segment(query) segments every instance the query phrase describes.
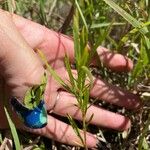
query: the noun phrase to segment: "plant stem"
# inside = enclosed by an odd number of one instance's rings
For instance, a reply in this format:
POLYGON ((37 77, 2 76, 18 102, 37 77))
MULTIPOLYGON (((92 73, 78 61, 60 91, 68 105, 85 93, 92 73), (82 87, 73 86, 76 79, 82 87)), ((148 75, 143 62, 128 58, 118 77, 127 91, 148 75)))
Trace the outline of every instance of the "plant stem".
POLYGON ((83 127, 84 141, 84 146, 85 150, 88 150, 87 144, 85 143, 87 143, 86 140, 86 135, 87 131, 86 124, 86 113, 82 112, 83 123, 83 127))

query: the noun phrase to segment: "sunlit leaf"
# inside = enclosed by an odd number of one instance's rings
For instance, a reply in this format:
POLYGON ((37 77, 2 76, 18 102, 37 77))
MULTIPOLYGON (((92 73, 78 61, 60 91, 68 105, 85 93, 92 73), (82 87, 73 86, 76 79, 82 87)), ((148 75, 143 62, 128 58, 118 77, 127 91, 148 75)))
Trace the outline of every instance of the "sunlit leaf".
POLYGON ((14 124, 11 119, 7 110, 5 106, 4 108, 5 112, 9 125, 9 126, 11 130, 12 135, 14 140, 15 145, 15 149, 17 150, 21 150, 21 146, 17 132, 14 124))

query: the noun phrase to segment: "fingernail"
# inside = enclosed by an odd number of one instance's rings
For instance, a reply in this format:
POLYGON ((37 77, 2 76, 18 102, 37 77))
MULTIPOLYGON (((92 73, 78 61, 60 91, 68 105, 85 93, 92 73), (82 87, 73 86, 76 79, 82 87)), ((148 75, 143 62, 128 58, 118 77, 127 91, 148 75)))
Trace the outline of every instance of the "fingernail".
POLYGON ((17 98, 13 97, 14 98, 11 98, 10 102, 14 111, 16 112, 19 117, 27 127, 35 129, 42 128, 47 125, 47 113, 44 100, 41 100, 38 106, 32 109, 30 109, 26 107, 21 103, 20 102, 17 98))

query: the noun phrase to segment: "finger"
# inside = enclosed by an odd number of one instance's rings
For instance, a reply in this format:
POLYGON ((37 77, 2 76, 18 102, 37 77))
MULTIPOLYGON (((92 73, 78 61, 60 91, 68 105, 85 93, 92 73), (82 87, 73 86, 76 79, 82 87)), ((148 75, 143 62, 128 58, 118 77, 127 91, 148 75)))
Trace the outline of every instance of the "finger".
MULTIPOLYGON (((96 125, 100 126, 117 130, 121 131, 129 129, 131 125, 130 120, 126 117, 122 116, 122 115, 111 112, 108 111, 97 107, 92 105, 88 108, 86 120, 89 121, 89 120, 92 114, 93 116, 93 117, 90 123, 96 125)), ((82 120, 82 115, 80 109, 76 106, 78 103, 75 97, 72 95, 66 92, 59 92, 59 99, 58 99, 54 108, 54 113, 64 116, 65 116, 68 114, 75 118, 75 119, 82 120)))
POLYGON ((21 17, 14 14, 12 18, 17 27, 21 33, 28 43, 32 48, 38 48, 42 50, 44 50, 43 51, 47 57, 48 61, 53 61, 57 59, 63 59, 67 53, 71 61, 73 61, 74 55, 74 47, 73 42, 71 38, 60 33, 58 33, 47 28, 46 27, 21 17))
MULTIPOLYGON (((45 27, 33 22, 23 18, 16 15, 13 15, 13 19, 16 25, 24 37, 32 48, 40 48, 44 51, 48 58, 48 60, 51 60, 51 58, 59 58, 63 59, 65 55, 66 54, 67 54, 72 62, 74 61, 74 47, 73 42, 71 38, 62 34, 58 33, 55 32, 46 28, 45 27)), ((129 71, 133 68, 133 64, 131 60, 126 57, 121 55, 122 54, 116 54, 109 51, 108 50, 108 49, 102 47, 98 47, 97 51, 99 55, 100 59, 104 65, 116 71, 129 71)))
MULTIPOLYGON (((82 146, 82 143, 78 136, 75 133, 75 132, 71 126, 51 116, 48 116, 48 122, 47 126, 41 129, 32 129, 32 130, 28 128, 29 129, 26 129, 27 131, 37 134, 45 136, 49 138, 51 138, 62 143, 63 143, 76 146, 82 146)), ((93 135, 87 132, 86 140, 87 138, 86 144, 89 148, 93 148, 96 147, 97 141, 96 137, 93 135)), ((80 130, 80 133, 83 139, 83 131, 80 130)))
POLYGON ((24 40, 22 36, 18 31, 15 25, 10 18, 9 15, 0 11, 0 21, 1 19, 0 26, 0 54, 0 58, 1 60, 0 65, 0 69, 7 85, 8 86, 10 91, 8 91, 8 93, 10 92, 11 96, 22 97, 24 96, 24 93, 27 89, 29 87, 32 85, 39 83, 44 70, 43 69, 42 65, 38 59, 36 55, 26 42, 24 40))
MULTIPOLYGON (((76 146, 81 146, 82 144, 81 140, 78 137, 75 133, 75 132, 71 126, 54 118, 55 117, 48 116, 48 122, 47 126, 41 129, 33 129, 25 127, 15 114, 15 113, 11 111, 13 121, 16 125, 16 127, 33 133, 38 134, 42 136, 46 136, 47 137, 63 143, 76 146)), ((4 110, 2 106, 3 106, 2 101, 0 101, 0 109, 1 114, 0 114, 2 122, 0 122, 0 129, 4 129, 9 128, 8 122, 6 118, 4 110)), ((87 132, 87 136, 86 137, 87 141, 86 143, 89 148, 91 148, 95 147, 98 141, 97 140, 95 136, 87 132)), ((80 130, 80 133, 83 139, 83 132, 84 131, 80 130)))
MULTIPOLYGON (((93 87, 91 89, 90 93, 90 97, 94 98, 98 100, 103 100, 112 104, 114 104, 118 106, 124 107, 128 109, 136 109, 141 107, 141 102, 140 98, 136 95, 126 90, 111 84, 107 83, 107 82, 93 76, 93 87)), ((65 70, 63 74, 63 78, 65 81, 65 83, 68 83, 69 79, 69 76, 67 72, 65 70)), ((76 70, 72 70, 72 71, 74 78, 77 78, 77 72, 76 70)), ((87 83, 89 83, 89 80, 87 80, 87 83)))
POLYGON ((115 86, 99 79, 95 79, 94 82, 93 88, 92 88, 90 93, 91 95, 91 97, 104 100, 107 102, 120 106, 125 107, 128 109, 135 109, 140 107, 141 106, 141 102, 139 97, 137 95, 133 94, 128 91, 115 86))
MULTIPOLYGON (((112 52, 107 49, 103 47, 99 46, 97 49, 97 52, 99 56, 102 63, 107 67, 115 71, 128 71, 132 70, 133 66, 133 64, 131 60, 125 56, 123 56, 123 55, 112 52)), ((93 63, 96 65, 96 61, 94 59, 93 63)))

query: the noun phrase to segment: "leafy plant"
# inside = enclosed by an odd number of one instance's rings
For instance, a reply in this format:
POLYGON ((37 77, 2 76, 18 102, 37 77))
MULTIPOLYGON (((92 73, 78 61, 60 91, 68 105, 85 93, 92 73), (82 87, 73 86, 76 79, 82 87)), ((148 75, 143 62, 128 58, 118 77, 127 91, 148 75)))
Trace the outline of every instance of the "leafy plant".
MULTIPOLYGON (((72 69, 67 55, 64 61, 65 61, 66 68, 70 79, 69 84, 66 84, 57 74, 47 62, 45 58, 43 60, 52 76, 68 91, 75 95, 78 101, 77 107, 81 109, 82 113, 83 121, 84 138, 80 136, 80 130, 75 121, 68 114, 68 118, 77 135, 78 135, 86 149, 86 131, 89 123, 85 118, 87 109, 90 107, 89 100, 89 92, 93 81, 90 67, 89 66, 91 58, 95 56, 101 69, 97 69, 98 74, 109 82, 116 84, 140 94, 141 95, 146 90, 138 91, 138 85, 149 85, 150 71, 150 32, 150 2, 147 0, 132 1, 118 0, 113 1, 111 0, 81 0, 67 1, 61 0, 57 1, 47 0, 30 0, 32 1, 24 0, 7 0, 8 3, 4 2, 1 2, 1 7, 11 11, 32 19, 56 30, 59 30, 66 16, 62 17, 62 13, 59 14, 59 10, 63 7, 74 4, 75 9, 76 9, 73 21, 73 31, 75 54, 75 60, 77 72, 76 76, 72 73, 72 69), (118 75, 105 68, 98 59, 98 56, 96 50, 99 45, 107 47, 110 49, 114 49, 118 52, 128 56, 133 60, 136 65, 130 74, 122 74, 118 75), (13 6, 15 1, 15 7, 13 6)), ((141 118, 137 120, 139 114, 133 115, 131 112, 125 111, 125 114, 127 114, 133 118, 133 133, 131 132, 128 138, 124 140, 117 134, 111 131, 107 132, 104 129, 103 133, 106 138, 106 145, 110 145, 109 149, 126 149, 129 145, 129 147, 138 143, 138 149, 149 149, 149 145, 146 137, 148 133, 149 119, 144 115, 148 116, 149 111, 149 106, 147 101, 143 101, 145 106, 140 114, 141 118), (143 126, 140 131, 138 125, 143 126), (134 130, 138 131, 135 134, 134 130), (138 142, 138 136, 140 137, 138 142)), ((70 35, 72 32, 72 24, 70 24, 65 33, 70 35)), ((137 146, 133 147, 137 149, 137 146)), ((90 121, 93 116, 91 116, 90 121)))

